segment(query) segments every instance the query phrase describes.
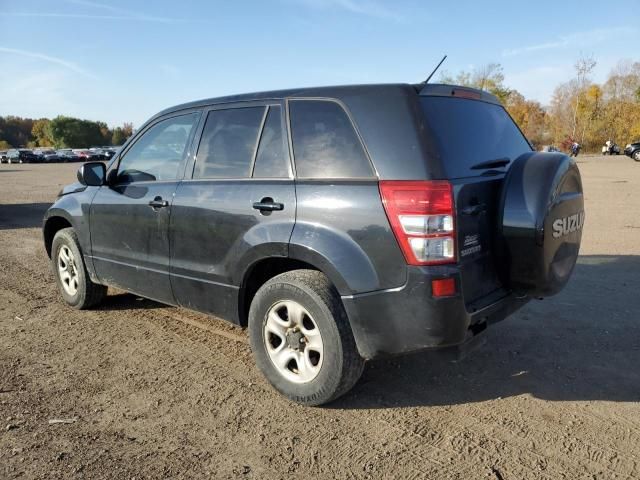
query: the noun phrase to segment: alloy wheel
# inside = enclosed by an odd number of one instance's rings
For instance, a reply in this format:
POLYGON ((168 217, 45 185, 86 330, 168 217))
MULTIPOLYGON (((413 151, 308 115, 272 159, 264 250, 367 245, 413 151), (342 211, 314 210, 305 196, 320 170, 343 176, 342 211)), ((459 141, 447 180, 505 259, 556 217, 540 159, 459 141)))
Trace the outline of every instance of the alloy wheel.
POLYGON ((58 273, 65 292, 71 296, 75 296, 78 290, 79 281, 79 277, 74 255, 70 248, 64 244, 60 249, 58 255, 58 273))
POLYGON ((323 360, 323 343, 321 333, 315 321, 306 309, 297 302, 290 300, 275 303, 269 310, 264 322, 263 336, 265 345, 269 358, 280 374, 290 381, 296 383, 306 383, 312 381, 319 374, 323 360))

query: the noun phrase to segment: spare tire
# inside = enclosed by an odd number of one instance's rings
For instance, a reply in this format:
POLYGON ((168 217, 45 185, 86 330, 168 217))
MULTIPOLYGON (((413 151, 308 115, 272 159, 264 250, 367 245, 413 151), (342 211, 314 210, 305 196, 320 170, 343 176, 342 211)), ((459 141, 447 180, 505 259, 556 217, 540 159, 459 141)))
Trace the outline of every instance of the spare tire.
POLYGON ((551 296, 559 292, 565 285, 570 277, 577 260, 585 216, 581 177, 575 161, 564 154, 532 152, 518 157, 511 166, 505 178, 501 197, 499 230, 500 236, 498 245, 503 245, 501 270, 504 276, 503 280, 514 292, 535 297, 551 296))

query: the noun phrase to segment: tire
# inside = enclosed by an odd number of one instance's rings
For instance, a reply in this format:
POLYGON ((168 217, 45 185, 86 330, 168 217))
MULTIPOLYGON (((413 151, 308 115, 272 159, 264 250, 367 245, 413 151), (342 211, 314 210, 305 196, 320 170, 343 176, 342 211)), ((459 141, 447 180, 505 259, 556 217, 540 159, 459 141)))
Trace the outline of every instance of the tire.
POLYGON ((58 288, 65 302, 76 309, 88 309, 100 303, 106 295, 108 287, 92 282, 89 276, 81 253, 77 236, 73 228, 66 228, 58 231, 53 239, 51 253, 51 263, 58 288))
POLYGON ((633 158, 636 162, 640 162, 640 150, 636 150, 633 154, 633 158))
POLYGON ((365 361, 360 357, 348 320, 338 293, 325 275, 315 270, 295 270, 278 275, 266 282, 257 292, 251 304, 249 314, 249 335, 256 364, 274 388, 287 398, 302 405, 317 406, 333 401, 350 390, 361 376, 365 361), (275 358, 285 359, 281 366, 277 367, 275 358), (301 358, 303 368, 299 368, 296 358, 301 358), (296 317, 301 328, 296 331, 296 317), (280 322, 271 320, 275 314, 280 322), (274 333, 274 325, 280 334, 274 333))

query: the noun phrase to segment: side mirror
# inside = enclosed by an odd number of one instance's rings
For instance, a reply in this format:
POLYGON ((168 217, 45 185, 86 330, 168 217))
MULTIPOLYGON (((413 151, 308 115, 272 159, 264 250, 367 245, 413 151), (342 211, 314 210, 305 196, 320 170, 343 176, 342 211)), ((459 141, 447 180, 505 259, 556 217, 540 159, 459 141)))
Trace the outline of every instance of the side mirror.
POLYGON ((77 173, 77 178, 80 183, 87 186, 102 186, 105 180, 106 170, 104 163, 100 162, 87 162, 80 167, 77 173))

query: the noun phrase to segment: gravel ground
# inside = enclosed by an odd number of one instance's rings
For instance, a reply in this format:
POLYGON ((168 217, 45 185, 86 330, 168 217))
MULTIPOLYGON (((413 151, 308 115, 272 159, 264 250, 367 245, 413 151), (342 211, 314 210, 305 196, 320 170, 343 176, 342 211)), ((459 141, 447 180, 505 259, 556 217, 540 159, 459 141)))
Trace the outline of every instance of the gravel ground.
POLYGON ((253 364, 245 332, 217 319, 113 291, 99 310, 79 312, 66 307, 57 293, 42 244, 40 228, 42 214, 62 185, 73 181, 77 165, 0 165, 0 478, 257 478, 428 478, 481 479, 640 478, 640 207, 640 165, 627 158, 581 157, 579 161, 585 185, 587 215, 580 261, 568 287, 554 298, 533 302, 511 318, 487 330, 487 344, 460 363, 450 363, 431 353, 369 363, 361 381, 350 394, 326 408, 304 408, 287 402, 270 388, 253 364))

